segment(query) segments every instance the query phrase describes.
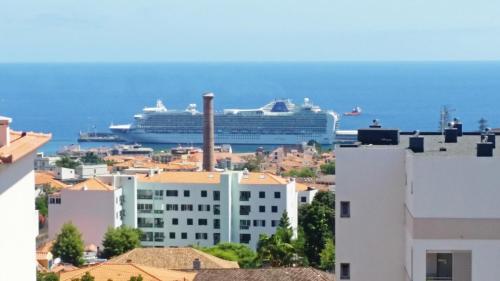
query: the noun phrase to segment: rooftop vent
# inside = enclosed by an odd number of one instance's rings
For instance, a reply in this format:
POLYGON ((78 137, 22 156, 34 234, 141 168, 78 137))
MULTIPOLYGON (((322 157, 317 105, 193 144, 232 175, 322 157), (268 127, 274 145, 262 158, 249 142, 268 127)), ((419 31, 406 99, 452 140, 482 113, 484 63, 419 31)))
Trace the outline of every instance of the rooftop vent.
POLYGON ((200 270, 201 268, 201 261, 197 258, 196 257, 193 261, 193 270, 200 270))
POLYGON ((463 126, 461 122, 458 118, 454 118, 453 124, 453 128, 457 129, 457 136, 463 136, 463 126))
POLYGON ((358 129, 358 141, 364 145, 368 144, 379 145, 399 145, 399 129, 388 129, 374 128, 370 126, 372 128, 364 129, 358 129))
POLYGON ((369 127, 370 128, 380 128, 382 127, 378 119, 374 119, 373 118, 372 123, 369 127))
POLYGON ((414 135, 415 136, 410 137, 409 140, 409 148, 415 153, 420 153, 424 152, 424 138, 420 136, 419 135, 419 131, 416 131, 414 135))
POLYGON ((495 133, 490 131, 489 133, 488 131, 487 138, 487 142, 492 143, 494 149, 495 147, 496 149, 496 137, 495 133))
POLYGON ((445 143, 457 143, 458 134, 458 130, 455 128, 447 128, 444 130, 445 138, 445 143))
POLYGON ((477 143, 477 157, 492 157, 493 155, 493 144, 489 142, 480 142, 482 143, 477 143))

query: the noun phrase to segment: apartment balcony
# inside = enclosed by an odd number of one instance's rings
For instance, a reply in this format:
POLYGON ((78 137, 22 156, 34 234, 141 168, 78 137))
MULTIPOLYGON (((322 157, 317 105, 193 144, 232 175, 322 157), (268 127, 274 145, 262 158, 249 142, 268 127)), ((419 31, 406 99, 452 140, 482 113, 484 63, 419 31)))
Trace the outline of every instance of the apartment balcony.
POLYGON ((471 281, 471 251, 428 251, 426 255, 426 281, 471 281))

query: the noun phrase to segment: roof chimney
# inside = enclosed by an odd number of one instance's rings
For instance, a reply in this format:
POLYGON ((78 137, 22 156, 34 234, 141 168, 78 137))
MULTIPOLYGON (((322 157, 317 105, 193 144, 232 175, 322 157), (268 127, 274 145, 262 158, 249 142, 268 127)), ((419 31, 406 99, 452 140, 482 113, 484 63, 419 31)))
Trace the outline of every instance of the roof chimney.
POLYGON ((454 118, 453 124, 453 128, 456 128, 457 130, 457 136, 461 137, 462 135, 463 137, 463 126, 459 119, 458 118, 454 118))
POLYGON ((424 152, 424 138, 420 136, 419 135, 419 131, 416 131, 414 136, 410 137, 409 140, 409 148, 415 153, 420 153, 424 152))
POLYGON ((193 270, 200 270, 201 268, 201 260, 200 262, 199 258, 195 258, 193 261, 193 270))
POLYGON ((445 136, 445 143, 457 143, 458 134, 458 130, 455 128, 446 128, 444 132, 445 136))
POLYGON ((203 123, 203 170, 208 171, 213 171, 215 162, 214 153, 214 118, 213 103, 214 93, 207 93, 203 95, 203 101, 204 109, 203 116, 204 114, 203 123))
POLYGON ((7 117, 1 116, 0 117, 0 147, 4 146, 8 146, 10 143, 10 130, 9 126, 12 121, 12 119, 7 117))
POLYGON ((493 144, 489 142, 480 142, 482 143, 477 143, 477 157, 492 157, 493 155, 493 144))

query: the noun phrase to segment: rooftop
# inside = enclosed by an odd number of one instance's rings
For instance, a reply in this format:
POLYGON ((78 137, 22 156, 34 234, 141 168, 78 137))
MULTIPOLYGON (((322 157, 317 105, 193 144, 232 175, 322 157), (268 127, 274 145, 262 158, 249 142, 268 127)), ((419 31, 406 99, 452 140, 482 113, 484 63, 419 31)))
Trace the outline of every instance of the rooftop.
POLYGON ((93 266, 66 272, 61 272, 60 277, 60 281, 69 281, 83 276, 87 271, 97 280, 129 281, 130 277, 134 276, 135 277, 141 275, 144 281, 188 281, 194 279, 195 273, 187 272, 182 272, 137 265, 130 263, 124 264, 108 263, 105 263, 93 266))
POLYGON ((208 270, 202 270, 196 275, 195 281, 230 281, 241 280, 264 281, 272 280, 275 281, 334 281, 335 279, 333 275, 328 273, 311 268, 263 268, 259 269, 230 269, 208 270))
POLYGON ((35 185, 47 185, 53 188, 57 189, 61 189, 66 187, 67 185, 55 179, 53 174, 49 172, 35 172, 35 185))
POLYGON ((244 174, 241 179, 240 184, 257 185, 283 185, 288 184, 288 180, 284 178, 268 173, 247 173, 249 174, 244 174))
POLYGON ((138 179, 139 181, 149 183, 147 182, 156 183, 174 183, 209 184, 220 184, 220 173, 216 172, 165 172, 159 174, 143 177, 138 179))
POLYGON ((111 191, 115 189, 111 186, 107 184, 96 178, 89 178, 89 179, 69 187, 66 189, 73 190, 85 190, 83 189, 94 191, 111 191))
POLYGON ((23 133, 23 132, 10 131, 10 144, 0 147, 0 164, 6 164, 13 163, 17 161, 30 153, 34 151, 46 143, 51 139, 51 134, 46 134, 30 132, 23 133))
POLYGON ((159 268, 175 270, 193 270, 193 261, 197 258, 200 260, 202 269, 239 268, 238 263, 224 260, 192 248, 136 248, 126 253, 111 259, 110 262, 115 263, 125 263, 130 262, 135 264, 159 268))

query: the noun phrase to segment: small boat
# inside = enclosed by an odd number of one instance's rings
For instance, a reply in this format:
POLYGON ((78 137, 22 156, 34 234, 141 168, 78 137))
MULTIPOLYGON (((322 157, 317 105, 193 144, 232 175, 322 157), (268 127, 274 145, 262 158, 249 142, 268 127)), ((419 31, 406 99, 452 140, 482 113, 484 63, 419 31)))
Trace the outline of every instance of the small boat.
POLYGON ((356 116, 361 115, 362 111, 363 110, 359 107, 354 107, 356 108, 353 108, 351 112, 348 112, 344 113, 344 116, 356 116))

